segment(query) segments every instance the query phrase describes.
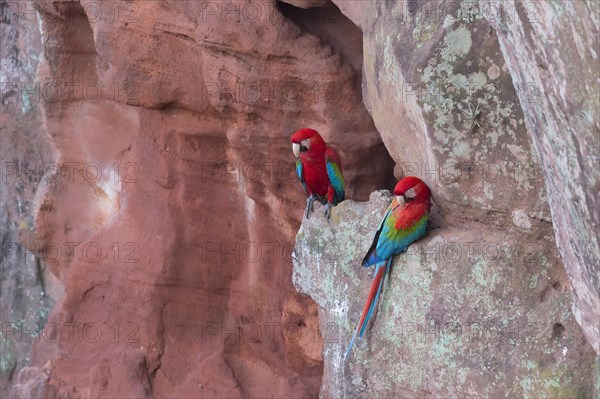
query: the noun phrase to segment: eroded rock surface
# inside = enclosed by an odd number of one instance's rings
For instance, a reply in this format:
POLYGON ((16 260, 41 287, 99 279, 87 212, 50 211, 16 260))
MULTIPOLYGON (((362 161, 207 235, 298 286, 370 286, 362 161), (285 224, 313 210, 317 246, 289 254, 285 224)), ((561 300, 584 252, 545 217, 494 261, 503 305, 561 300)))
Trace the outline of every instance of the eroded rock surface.
POLYGON ((495 227, 485 223, 445 217, 435 208, 427 236, 412 245, 406 253, 397 256, 380 300, 378 311, 365 339, 355 347, 348 359, 344 360, 344 354, 358 320, 372 280, 373 268, 361 268, 360 263, 391 199, 387 191, 374 192, 367 203, 346 201, 335 207, 329 224, 319 219, 304 220, 296 239, 293 281, 298 290, 311 296, 318 304, 324 347, 323 397, 391 398, 396 397, 519 397, 530 398, 553 397, 596 397, 598 380, 598 360, 570 310, 572 301, 567 277, 554 246, 552 226, 547 223, 533 233, 513 228, 495 227))
MULTIPOLYGON (((298 236, 295 282, 301 291, 308 293, 321 305, 321 326, 325 344, 325 373, 322 393, 326 396, 387 396, 400 392, 407 396, 517 396, 596 396, 598 362, 593 349, 596 345, 594 327, 586 321, 598 319, 598 306, 580 306, 577 292, 571 299, 578 274, 586 287, 596 283, 586 272, 597 270, 597 261, 583 267, 566 265, 571 279, 563 271, 552 223, 560 207, 549 208, 545 185, 552 168, 566 168, 539 162, 539 139, 531 136, 546 126, 537 118, 551 118, 551 112, 523 102, 535 94, 537 87, 513 72, 538 62, 535 50, 542 51, 545 36, 524 38, 520 20, 525 18, 519 5, 500 13, 501 19, 517 15, 508 34, 505 22, 484 18, 484 8, 497 2, 458 1, 424 2, 336 2, 342 11, 363 30, 364 50, 363 83, 364 101, 396 165, 396 176, 415 174, 427 181, 439 210, 430 237, 416 248, 426 248, 406 259, 406 273, 395 272, 402 285, 394 292, 393 278, 370 344, 344 366, 341 355, 349 340, 368 288, 367 280, 357 281, 354 273, 370 243, 379 216, 370 220, 371 233, 364 237, 365 217, 374 211, 369 205, 340 205, 336 226, 314 225, 315 221, 305 222, 298 236), (509 41, 528 47, 523 58, 507 49, 509 41), (563 338, 577 346, 573 359, 566 361, 570 347, 559 344, 563 338), (590 374, 577 369, 583 362, 594 371, 590 374), (537 113, 535 129, 527 113, 537 113), (461 257, 456 264, 451 260, 457 250, 461 257), (586 335, 582 334, 575 320, 580 321, 586 335), (517 60, 504 60, 512 54, 517 60)), ((583 59, 590 61, 598 44, 567 26, 577 15, 592 26, 596 13, 582 4, 559 19, 541 26, 550 41, 560 36, 553 29, 564 29, 564 36, 574 36, 571 53, 587 45, 583 59)), ((575 150, 560 153, 571 161, 569 168, 590 172, 569 182, 582 196, 568 206, 582 205, 584 196, 594 195, 588 183, 595 178, 588 166, 598 161, 592 153, 588 158, 574 156, 575 150)), ((574 241, 587 242, 580 251, 597 255, 595 210, 582 210, 576 220, 586 220, 574 241)), ((567 132, 579 127, 565 125, 560 136, 596 150, 593 126, 571 137, 567 132)), ((562 77, 545 74, 546 96, 576 95, 576 88, 556 94, 562 77)), ((596 70, 583 69, 578 85, 585 85, 584 96, 597 80, 596 70)), ((560 71, 568 55, 562 52, 560 57, 547 57, 546 69, 560 71)), ((582 289, 588 304, 595 304, 594 290, 582 289)), ((549 164, 560 159, 545 155, 549 164)), ((553 112, 569 109, 558 104, 553 112)), ((593 107, 595 99, 581 101, 593 107)), ((552 143, 545 130, 543 140, 552 143)))
MULTIPOLYGON (((323 364, 315 303, 295 291, 291 283, 291 251, 306 199, 296 178, 289 137, 294 130, 307 125, 319 130, 330 144, 339 149, 346 169, 349 197, 365 199, 370 191, 389 182, 393 166, 360 96, 360 31, 335 8, 325 7, 322 15, 275 2, 236 3, 233 11, 220 2, 154 2, 40 1, 36 3, 42 31, 43 52, 37 79, 42 83, 44 126, 57 149, 59 166, 36 194, 35 228, 25 239, 31 248, 55 244, 62 254, 47 259, 47 266, 65 286, 65 297, 50 314, 48 336, 35 345, 33 368, 47 365, 45 389, 72 397, 315 397, 319 391, 323 364)), ((23 373, 19 393, 31 386, 25 378, 35 373, 23 373)))
POLYGON ((19 2, 1 2, 0 7, 0 178, 0 397, 7 398, 13 382, 17 380, 20 370, 29 363, 32 343, 39 339, 38 333, 45 326, 51 306, 61 295, 62 287, 46 267, 43 260, 31 253, 19 239, 33 229, 34 198, 38 185, 44 178, 44 168, 55 160, 55 153, 43 128, 40 100, 36 95, 34 82, 42 47, 40 34, 32 3, 27 10, 31 13, 22 18, 19 14, 19 2))
POLYGON ((344 13, 363 29, 364 47, 363 89, 365 102, 381 135, 397 166, 397 175, 414 174, 421 176, 431 187, 443 211, 486 223, 535 229, 537 221, 552 221, 563 260, 570 277, 574 296, 574 313, 596 351, 600 354, 600 300, 598 235, 600 216, 598 199, 600 128, 592 110, 598 108, 597 84, 599 77, 598 4, 593 2, 537 1, 437 1, 429 2, 397 1, 344 2, 336 1, 344 13), (552 194, 547 196, 546 185, 552 194))
POLYGON ((558 248, 571 281, 574 298, 573 309, 576 317, 596 351, 600 356, 600 244, 598 240, 600 229, 600 159, 598 152, 600 145, 600 123, 598 116, 600 97, 598 93, 600 41, 600 3, 581 1, 546 1, 526 3, 509 1, 481 7, 484 16, 496 30, 507 65, 516 85, 527 89, 519 92, 519 99, 537 151, 541 157, 558 248))
MULTIPOLYGON (((37 148, 27 157, 58 161, 36 193, 22 196, 37 212, 22 225, 12 216, 20 203, 11 199, 5 223, 39 256, 65 287, 65 298, 55 308, 32 357, 32 366, 19 373, 13 360, 8 378, 19 378, 12 396, 105 397, 315 397, 319 391, 326 397, 469 396, 596 397, 598 365, 588 341, 598 347, 593 315, 597 315, 597 242, 585 238, 598 227, 597 186, 597 121, 588 111, 596 109, 597 52, 598 8, 587 1, 575 6, 541 2, 540 24, 532 28, 528 8, 495 2, 498 18, 477 1, 335 1, 348 19, 324 0, 251 2, 143 1, 117 2, 36 0, 43 49, 36 80, 40 84, 44 126, 58 152, 50 156, 37 148), (291 284, 293 239, 302 218, 305 197, 294 174, 288 135, 302 125, 316 128, 343 156, 349 199, 366 200, 373 189, 390 186, 391 172, 420 175, 431 187, 437 207, 429 236, 396 261, 374 328, 344 366, 342 358, 370 282, 369 272, 358 268, 389 198, 376 193, 367 204, 346 201, 335 209, 330 225, 317 216, 304 224, 298 235, 294 283, 318 303, 297 294, 291 284), (562 270, 555 239, 571 280, 562 270), (541 103, 528 103, 537 93, 546 97, 541 103), (42 256, 49 246, 62 252, 42 256), (568 62, 579 57, 584 68, 568 62), (562 192, 560 183, 573 174, 562 192), (563 153, 553 143, 565 144, 563 153)), ((30 64, 23 79, 34 79, 30 64)), ((41 125, 35 117, 23 126, 41 125)))

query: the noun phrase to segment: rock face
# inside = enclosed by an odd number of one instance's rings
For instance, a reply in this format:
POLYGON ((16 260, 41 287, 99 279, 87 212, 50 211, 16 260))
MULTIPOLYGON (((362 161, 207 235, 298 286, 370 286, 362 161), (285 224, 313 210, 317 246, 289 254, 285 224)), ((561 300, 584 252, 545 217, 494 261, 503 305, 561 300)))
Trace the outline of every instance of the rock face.
POLYGON ((600 324, 599 243, 598 168, 599 126, 591 110, 599 107, 596 86, 600 73, 597 67, 598 41, 598 4, 589 2, 570 3, 566 2, 480 2, 476 1, 404 2, 372 1, 359 8, 354 2, 338 1, 340 9, 364 30, 364 100, 385 143, 397 166, 397 174, 418 174, 428 182, 444 212, 462 215, 466 218, 501 225, 529 228, 538 220, 553 221, 561 255, 570 277, 574 296, 574 313, 596 351, 600 353, 600 324), (547 199, 546 184, 552 194, 547 199))
POLYGON ((591 4, 535 3, 539 24, 533 25, 529 3, 458 1, 335 1, 339 9, 326 0, 246 1, 151 1, 39 0, 9 3, 17 19, 31 18, 24 27, 2 19, 2 78, 21 85, 2 92, 2 157, 26 153, 18 159, 39 160, 45 175, 25 183, 19 179, 2 188, 2 242, 25 244, 33 254, 24 261, 2 254, 1 323, 15 319, 44 323, 48 314, 31 312, 44 290, 37 270, 48 270, 61 287, 52 290, 38 309, 46 309, 57 300, 45 326, 17 344, 14 337, 2 337, 2 398, 13 383, 9 397, 317 397, 470 397, 594 397, 598 395, 598 331, 594 321, 598 307, 598 241, 597 181, 598 124, 596 116, 597 53, 598 6, 591 4), (342 358, 370 282, 369 272, 358 267, 389 199, 383 192, 368 195, 406 174, 419 175, 431 186, 436 206, 429 235, 396 260, 372 332, 345 363, 342 358), (295 176, 288 136, 305 125, 316 129, 342 154, 349 200, 336 207, 329 225, 321 219, 322 207, 300 228, 305 196, 295 176), (38 25, 41 33, 21 33, 38 25))
POLYGON ((350 198, 365 199, 374 188, 385 186, 392 178, 393 164, 365 108, 360 93, 362 49, 359 30, 334 7, 319 8, 319 14, 280 3, 235 3, 233 11, 220 2, 154 2, 40 1, 35 3, 40 19, 43 49, 38 70, 44 127, 57 151, 58 167, 49 169, 36 194, 34 228, 21 237, 64 285, 65 297, 56 305, 35 347, 30 367, 21 374, 12 396, 49 392, 60 397, 315 397, 319 391, 323 366, 315 303, 295 291, 291 283, 291 250, 305 204, 305 195, 296 179, 289 137, 294 130, 308 125, 320 131, 328 142, 339 149, 345 166, 350 198))
POLYGON ((432 189, 435 199, 445 212, 462 215, 466 218, 501 225, 530 224, 537 220, 551 221, 539 161, 533 150, 517 94, 494 32, 479 12, 477 2, 452 2, 429 7, 412 2, 376 2, 371 2, 362 21, 364 36, 364 80, 365 102, 381 135, 397 166, 397 175, 410 174, 421 176, 432 189))
POLYGON ((565 267, 569 275, 574 295, 573 312, 596 351, 600 356, 600 244, 598 240, 600 229, 600 158, 598 152, 600 145, 600 124, 597 111, 600 107, 597 84, 600 80, 599 56, 600 52, 600 2, 563 2, 545 1, 526 4, 514 0, 481 7, 485 17, 496 30, 507 65, 516 85, 529 88, 518 93, 535 148, 541 157, 558 247, 565 267))
POLYGON ((588 183, 596 184, 597 134, 592 117, 590 126, 569 125, 565 112, 593 107, 597 99, 590 98, 599 72, 591 68, 598 44, 589 35, 597 30, 596 10, 582 4, 552 20, 553 11, 546 6, 544 25, 523 30, 523 4, 499 9, 499 18, 515 17, 512 23, 490 19, 490 8, 497 2, 458 1, 430 2, 391 2, 382 0, 361 3, 337 1, 339 8, 363 30, 363 98, 396 164, 396 176, 418 174, 431 188, 439 211, 429 238, 415 248, 392 278, 369 342, 344 365, 342 354, 361 311, 369 277, 355 269, 369 245, 385 205, 344 204, 336 210, 336 223, 329 226, 305 221, 296 241, 295 286, 318 301, 324 344, 325 364, 323 396, 384 397, 398 393, 413 397, 482 396, 596 396, 598 361, 595 357, 597 316, 597 207, 588 183), (583 71, 573 68, 566 74, 567 86, 561 83, 567 59, 585 59, 583 71), (569 189, 579 193, 570 198, 556 185, 571 172, 583 178, 569 179, 569 189), (547 180, 559 204, 550 212, 545 188, 547 180), (564 272, 554 241, 558 241, 571 279, 564 272), (551 225, 558 218, 573 224, 573 228, 561 230, 561 222, 551 225), (536 93, 548 97, 537 109, 536 93), (569 24, 578 18, 585 22, 576 29, 569 24), (550 130, 544 121, 558 115, 550 130), (581 97, 577 106, 571 99, 576 97, 581 86, 581 97), (567 235, 572 240, 571 249, 565 249, 567 235), (552 144, 568 143, 566 151, 552 144), (539 65, 540 51, 548 62, 539 65), (595 372, 579 371, 582 364, 595 372), (580 29, 593 24, 584 36, 580 29), (545 36, 554 47, 545 45, 545 36), (510 49, 523 46, 524 52, 510 49), (566 35, 572 39, 558 43, 566 35), (527 69, 527 75, 514 73, 527 69), (536 37, 536 30, 546 30, 536 37))
POLYGON ((37 258, 20 242, 19 237, 33 228, 33 201, 37 186, 43 178, 43 168, 54 161, 55 154, 43 129, 40 102, 35 97, 34 81, 41 49, 41 41, 34 9, 30 3, 27 11, 31 12, 22 18, 18 16, 18 2, 3 2, 0 6, 1 17, 0 22, 0 159, 0 335, 0 397, 7 398, 12 381, 16 380, 19 371, 29 362, 32 343, 39 339, 37 334, 46 324, 49 312, 55 300, 59 299, 62 289, 41 259, 37 258))
POLYGON ((387 191, 373 193, 368 203, 346 201, 335 208, 329 224, 319 219, 304 220, 296 238, 293 281, 298 290, 311 296, 318 304, 324 347, 323 397, 520 397, 529 398, 552 397, 597 397, 598 360, 570 310, 572 299, 566 274, 561 264, 552 237, 551 224, 543 223, 532 232, 517 228, 495 227, 485 223, 444 216, 435 208, 426 236, 394 260, 392 271, 385 285, 378 310, 365 339, 355 347, 348 359, 344 360, 344 354, 358 320, 372 280, 373 268, 367 269, 359 267, 391 198, 387 191))

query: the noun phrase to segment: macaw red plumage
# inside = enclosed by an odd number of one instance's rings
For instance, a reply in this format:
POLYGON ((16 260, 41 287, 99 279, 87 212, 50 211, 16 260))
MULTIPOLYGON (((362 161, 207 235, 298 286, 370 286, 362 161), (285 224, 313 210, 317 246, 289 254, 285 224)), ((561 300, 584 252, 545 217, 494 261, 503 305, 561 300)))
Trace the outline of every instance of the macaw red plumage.
POLYGON ((294 154, 297 158, 296 165, 296 171, 299 179, 308 195, 307 202, 306 217, 309 217, 315 199, 325 205, 325 217, 329 219, 332 207, 345 199, 344 183, 341 160, 338 154, 330 146, 329 148, 317 131, 308 128, 304 128, 294 133, 291 139, 294 154))
POLYGON ((389 272, 393 256, 405 251, 409 245, 425 235, 429 212, 431 207, 430 198, 430 190, 424 182, 413 176, 409 176, 400 180, 397 184, 394 191, 395 197, 388 208, 384 217, 375 235, 373 242, 362 263, 363 268, 376 264, 375 276, 372 284, 360 319, 346 353, 347 358, 357 336, 362 338, 366 330, 367 325, 372 314, 377 305, 378 299, 386 276, 389 272))

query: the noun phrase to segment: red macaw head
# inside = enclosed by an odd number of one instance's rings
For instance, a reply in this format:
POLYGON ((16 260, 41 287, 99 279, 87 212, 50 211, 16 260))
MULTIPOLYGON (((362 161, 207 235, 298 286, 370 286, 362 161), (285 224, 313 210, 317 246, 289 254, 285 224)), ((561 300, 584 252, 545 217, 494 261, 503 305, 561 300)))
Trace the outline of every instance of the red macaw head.
POLYGON ((406 202, 414 201, 421 202, 430 202, 430 190, 424 182, 418 178, 413 176, 407 176, 400 180, 395 187, 394 193, 399 204, 403 204, 406 202))
POLYGON ((293 152, 296 157, 299 158, 301 153, 305 152, 310 155, 314 155, 322 152, 324 153, 326 149, 326 145, 322 138, 317 131, 309 128, 303 128, 294 133, 291 138, 293 152))

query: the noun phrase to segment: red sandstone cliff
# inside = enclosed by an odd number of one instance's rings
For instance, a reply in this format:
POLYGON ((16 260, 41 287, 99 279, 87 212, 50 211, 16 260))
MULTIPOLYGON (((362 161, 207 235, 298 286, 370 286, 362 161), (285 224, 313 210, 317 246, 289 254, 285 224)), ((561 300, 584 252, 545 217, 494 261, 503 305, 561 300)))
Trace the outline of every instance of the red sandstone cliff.
POLYGON ((592 369, 597 366, 598 240, 597 172, 598 122, 592 111, 597 108, 598 7, 590 2, 346 1, 311 0, 267 1, 40 1, 0 3, 2 11, 2 219, 0 396, 27 397, 293 397, 383 395, 392 392, 415 396, 589 396, 597 394, 592 369), (316 128, 343 156, 349 199, 364 201, 375 188, 392 188, 393 175, 418 174, 432 187, 437 206, 429 237, 414 248, 418 256, 401 261, 381 311, 385 322, 373 328, 369 344, 358 349, 356 361, 346 369, 339 356, 369 275, 352 267, 386 198, 374 195, 367 205, 349 201, 336 208, 331 225, 314 218, 299 229, 305 201, 294 174, 289 135, 302 125, 316 128), (368 366, 370 358, 390 363, 385 375, 368 366), (298 294, 292 284, 292 249, 296 243, 294 284, 313 298, 298 294), (478 248, 494 248, 505 257, 478 252, 478 248), (463 263, 450 261, 458 244, 463 263), (464 326, 485 326, 468 336, 464 326))
POLYGON ((365 199, 369 192, 390 182, 393 165, 363 104, 360 89, 362 52, 360 31, 332 5, 315 13, 276 3, 233 3, 240 10, 227 11, 225 2, 145 2, 44 1, 38 3, 43 45, 38 75, 45 128, 57 150, 59 167, 39 186, 36 198, 35 233, 24 238, 30 248, 50 248, 51 253, 39 254, 65 287, 65 296, 53 309, 40 342, 34 346, 33 365, 47 367, 46 395, 77 397, 158 396, 195 397, 315 397, 319 392, 322 370, 322 346, 314 302, 296 293, 291 283, 291 251, 306 201, 296 178, 289 137, 295 129, 306 126, 318 129, 340 152, 345 164, 349 198, 365 199))

